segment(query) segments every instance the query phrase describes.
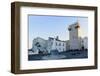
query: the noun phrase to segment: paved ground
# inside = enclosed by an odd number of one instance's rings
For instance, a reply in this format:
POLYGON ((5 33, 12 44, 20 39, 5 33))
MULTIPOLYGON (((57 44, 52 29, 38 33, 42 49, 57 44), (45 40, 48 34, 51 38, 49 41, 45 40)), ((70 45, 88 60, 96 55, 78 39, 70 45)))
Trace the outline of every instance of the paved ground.
POLYGON ((84 58, 88 58, 88 51, 86 50, 82 51, 84 50, 79 50, 81 51, 77 50, 75 51, 74 49, 73 51, 69 51, 63 52, 53 55, 49 54, 43 55, 44 54, 33 55, 29 55, 28 58, 29 61, 36 60, 51 60, 64 59, 77 59, 81 58, 79 59, 84 58))

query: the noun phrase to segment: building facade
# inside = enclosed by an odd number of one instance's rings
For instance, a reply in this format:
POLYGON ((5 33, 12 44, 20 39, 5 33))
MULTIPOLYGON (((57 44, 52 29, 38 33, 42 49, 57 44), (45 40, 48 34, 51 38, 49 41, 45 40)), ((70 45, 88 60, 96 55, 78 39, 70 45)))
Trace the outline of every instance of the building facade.
POLYGON ((48 41, 48 45, 47 50, 48 48, 49 52, 52 50, 58 50, 58 52, 61 52, 66 51, 66 41, 62 41, 58 39, 60 38, 57 36, 58 37, 54 38, 49 37, 48 41))
POLYGON ((56 51, 61 52, 66 51, 66 41, 62 41, 58 39, 60 38, 56 37, 56 38, 49 37, 48 40, 44 40, 43 38, 38 37, 34 39, 33 42, 32 47, 32 51, 29 52, 29 54, 33 54, 34 51, 34 54, 44 53, 43 54, 49 53, 53 50, 58 50, 56 51))

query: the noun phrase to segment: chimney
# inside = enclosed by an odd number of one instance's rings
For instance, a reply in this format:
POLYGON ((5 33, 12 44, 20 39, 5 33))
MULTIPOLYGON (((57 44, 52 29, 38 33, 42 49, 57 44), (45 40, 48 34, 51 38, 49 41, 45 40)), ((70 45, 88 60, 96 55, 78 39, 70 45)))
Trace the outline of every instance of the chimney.
POLYGON ((58 37, 57 35, 56 40, 59 40, 59 36, 58 37))

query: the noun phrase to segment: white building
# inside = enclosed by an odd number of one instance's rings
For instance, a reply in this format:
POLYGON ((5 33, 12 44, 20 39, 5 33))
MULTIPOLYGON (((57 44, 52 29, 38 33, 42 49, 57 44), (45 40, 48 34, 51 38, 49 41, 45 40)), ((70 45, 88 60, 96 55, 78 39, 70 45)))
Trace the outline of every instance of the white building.
POLYGON ((88 49, 88 38, 86 37, 83 38, 83 43, 84 49, 88 49))
POLYGON ((53 38, 49 37, 48 42, 47 46, 48 45, 47 49, 50 53, 51 50, 58 50, 58 52, 61 52, 66 51, 66 41, 63 41, 59 40, 58 36, 55 38, 53 38))
POLYGON ((32 51, 29 51, 29 54, 35 54, 44 53, 44 54, 52 52, 50 51, 53 50, 58 50, 58 52, 61 52, 66 51, 66 41, 62 41, 58 39, 60 38, 56 37, 56 38, 49 37, 49 39, 48 40, 44 40, 43 38, 38 37, 34 39, 33 42, 32 47, 32 51))
POLYGON ((46 40, 42 38, 38 37, 33 40, 32 49, 32 51, 29 51, 29 54, 37 54, 41 53, 45 54, 49 53, 53 50, 58 50, 56 51, 61 52, 69 50, 77 50, 88 49, 88 38, 87 37, 83 38, 80 37, 80 27, 78 22, 75 23, 68 26, 70 27, 68 28, 69 32, 69 40, 65 41, 60 40, 58 36, 55 38, 49 37, 48 40, 46 40))

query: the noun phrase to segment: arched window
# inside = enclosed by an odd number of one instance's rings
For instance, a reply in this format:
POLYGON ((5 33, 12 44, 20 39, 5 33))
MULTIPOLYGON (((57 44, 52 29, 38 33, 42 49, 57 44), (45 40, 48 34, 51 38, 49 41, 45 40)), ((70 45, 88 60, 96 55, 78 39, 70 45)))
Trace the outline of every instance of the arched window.
POLYGON ((78 26, 75 26, 76 29, 81 27, 77 25, 78 26))
POLYGON ((69 31, 71 31, 71 28, 68 28, 69 31))
POLYGON ((61 46, 61 43, 59 43, 59 46, 61 46))

